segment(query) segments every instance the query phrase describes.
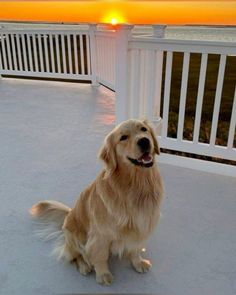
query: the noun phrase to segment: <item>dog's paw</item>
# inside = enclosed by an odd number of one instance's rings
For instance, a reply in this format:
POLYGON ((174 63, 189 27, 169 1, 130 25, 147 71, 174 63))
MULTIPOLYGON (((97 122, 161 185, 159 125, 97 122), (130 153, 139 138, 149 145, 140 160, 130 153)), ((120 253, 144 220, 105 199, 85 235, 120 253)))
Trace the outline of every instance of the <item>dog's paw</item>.
POLYGON ((83 259, 79 258, 81 259, 77 259, 76 262, 76 264, 77 268, 82 275, 86 275, 90 273, 92 271, 92 267, 86 263, 83 259))
POLYGON ((134 269, 138 272, 141 273, 145 273, 149 271, 152 265, 150 261, 148 260, 143 259, 139 261, 134 264, 133 265, 134 269))
POLYGON ((113 275, 109 272, 105 273, 104 273, 100 275, 96 274, 96 279, 97 283, 104 285, 110 285, 113 281, 113 275))

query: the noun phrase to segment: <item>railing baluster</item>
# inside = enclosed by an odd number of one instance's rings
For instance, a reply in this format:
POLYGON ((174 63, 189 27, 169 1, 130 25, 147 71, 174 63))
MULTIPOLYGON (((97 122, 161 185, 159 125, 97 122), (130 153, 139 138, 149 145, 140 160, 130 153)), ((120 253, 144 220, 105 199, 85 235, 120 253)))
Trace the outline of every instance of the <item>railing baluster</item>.
POLYGON ((9 70, 12 70, 12 60, 11 51, 9 38, 9 34, 6 34, 6 42, 7 56, 9 68, 9 70))
POLYGON ((111 74, 110 69, 110 47, 109 40, 107 40, 107 37, 104 37, 105 50, 104 51, 104 57, 103 61, 106 61, 105 65, 106 73, 106 80, 109 81, 110 81, 111 74))
POLYGON ((154 101, 155 85, 155 81, 154 77, 156 77, 155 69, 156 57, 154 50, 150 50, 148 51, 147 52, 146 68, 145 83, 145 89, 146 109, 146 115, 148 119, 152 122, 154 118, 154 110, 155 112, 154 105, 154 101))
POLYGON ((130 70, 130 107, 129 114, 130 112, 130 117, 137 118, 139 117, 139 105, 137 99, 139 96, 139 87, 136 86, 140 84, 140 62, 139 64, 140 56, 140 52, 137 48, 137 50, 133 50, 131 53, 131 57, 130 62, 131 63, 130 70))
POLYGON ((22 54, 20 42, 20 35, 18 34, 16 34, 17 51, 17 55, 19 63, 19 70, 22 71, 23 71, 22 56, 22 54))
POLYGON ((38 57, 37 53, 36 40, 36 35, 34 34, 32 35, 33 45, 33 53, 34 67, 36 72, 39 72, 38 57))
POLYGON ((160 117, 161 96, 162 86, 163 67, 163 51, 156 51, 156 55, 155 72, 155 83, 154 88, 155 86, 154 103, 154 119, 159 119, 160 117))
POLYGON ((67 44, 68 52, 69 66, 69 72, 71 75, 73 71, 72 70, 72 63, 71 48, 71 40, 70 36, 72 36, 68 34, 67 37, 67 44))
POLYGON ((202 54, 201 60, 200 73, 199 78, 198 91, 196 108, 195 119, 193 137, 193 141, 195 144, 198 143, 199 139, 200 127, 201 118, 202 108, 202 104, 203 100, 205 83, 206 75, 207 64, 208 58, 208 54, 202 54))
POLYGON ((109 45, 109 64, 108 62, 109 68, 109 79, 111 82, 112 74, 113 74, 112 71, 113 67, 112 60, 112 45, 111 41, 113 41, 108 39, 109 45))
POLYGON ((51 63, 52 69, 52 73, 55 73, 55 58, 54 54, 53 39, 53 35, 51 34, 50 33, 49 38, 50 51, 51 63))
POLYGON ((49 63, 48 47, 48 43, 47 41, 48 35, 46 34, 43 35, 44 43, 44 53, 46 65, 46 72, 50 72, 49 63))
POLYGON ((26 47, 25 38, 25 34, 21 34, 22 47, 23 53, 24 69, 24 71, 28 71, 28 64, 26 52, 26 47))
POLYGON ((81 34, 79 35, 80 41, 80 52, 81 68, 81 74, 83 75, 85 74, 84 59, 84 55, 83 40, 83 35, 81 34))
POLYGON ((235 135, 236 121, 236 88, 235 86, 234 98, 232 110, 230 124, 229 132, 228 137, 227 147, 228 149, 232 149, 233 147, 234 139, 235 135))
POLYGON ((31 35, 27 34, 27 45, 28 49, 29 63, 29 71, 33 71, 33 67, 32 56, 32 48, 30 40, 30 36, 31 35))
POLYGON ((213 115, 211 132, 210 139, 210 145, 215 145, 216 137, 218 122, 220 107, 222 91, 223 86, 224 76, 226 61, 226 55, 221 55, 220 59, 220 63, 219 67, 217 83, 215 99, 213 115))
POLYGON ((16 51, 16 47, 15 40, 14 36, 15 38, 14 34, 11 34, 11 43, 12 47, 13 61, 13 66, 14 70, 18 70, 17 64, 16 51))
POLYGON ((65 52, 65 38, 64 34, 61 34, 61 40, 62 52, 63 68, 63 72, 66 73, 67 73, 66 57, 65 52))
POLYGON ((189 52, 185 52, 184 55, 183 66, 181 84, 181 91, 180 95, 179 112, 178 121, 177 138, 178 140, 182 140, 183 138, 183 131, 185 114, 186 102, 187 87, 188 81, 189 68, 190 54, 189 52))
POLYGON ((96 49, 97 55, 96 59, 97 63, 97 74, 99 78, 103 77, 102 73, 102 69, 101 66, 102 68, 101 57, 101 53, 100 42, 100 38, 96 37, 96 49))
POLYGON ((90 55, 90 44, 89 37, 86 33, 86 49, 87 55, 86 53, 87 59, 87 74, 89 75, 91 74, 91 70, 90 55))
POLYGON ((2 37, 0 33, 0 75, 1 77, 1 72, 3 69, 2 52, 2 45, 1 40, 2 42, 2 37))
POLYGON ((40 72, 44 72, 45 71, 44 68, 43 56, 42 45, 42 35, 40 34, 38 34, 38 39, 39 51, 40 67, 40 72))
POLYGON ((116 80, 115 74, 116 76, 115 71, 115 53, 116 55, 115 49, 116 51, 115 46, 115 41, 116 40, 112 39, 112 77, 111 82, 114 88, 115 88, 115 78, 116 80))
POLYGON ((100 66, 102 76, 104 80, 106 80, 105 69, 104 71, 105 66, 104 57, 104 44, 102 38, 100 41, 100 47, 99 45, 100 51, 100 64, 101 68, 100 66))
POLYGON ((169 107, 170 95, 171 78, 172 64, 173 56, 173 52, 168 51, 167 53, 166 62, 165 84, 164 91, 164 98, 163 117, 162 136, 162 138, 165 138, 167 136, 168 128, 169 107))
POLYGON ((56 52, 57 68, 57 73, 61 73, 62 72, 61 69, 61 63, 60 56, 59 45, 58 34, 55 35, 56 48, 56 52))
POLYGON ((111 75, 111 70, 110 59, 111 59, 110 55, 111 51, 110 46, 110 41, 108 40, 106 40, 107 47, 106 48, 107 61, 108 61, 106 65, 107 65, 107 74, 108 80, 110 79, 111 75))
POLYGON ((145 64, 146 60, 146 53, 145 49, 141 49, 143 50, 140 50, 140 82, 142 82, 138 85, 137 86, 139 89, 139 94, 137 98, 137 102, 139 105, 139 117, 144 116, 145 110, 145 105, 144 101, 145 97, 145 88, 146 80, 145 82, 146 70, 145 64))
POLYGON ((77 35, 75 34, 73 34, 73 40, 74 48, 74 52, 75 68, 75 73, 77 74, 79 73, 78 66, 78 54, 77 39, 77 35))
POLYGON ((5 34, 1 34, 1 44, 2 50, 3 64, 3 68, 4 70, 8 70, 8 66, 7 62, 6 53, 5 36, 6 36, 5 34))

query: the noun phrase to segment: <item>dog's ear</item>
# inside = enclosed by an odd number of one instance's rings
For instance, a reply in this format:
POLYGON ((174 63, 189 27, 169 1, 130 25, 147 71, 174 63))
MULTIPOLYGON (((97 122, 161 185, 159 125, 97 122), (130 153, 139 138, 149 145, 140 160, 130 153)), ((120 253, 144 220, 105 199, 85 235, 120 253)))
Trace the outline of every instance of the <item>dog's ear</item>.
POLYGON ((116 169, 117 167, 117 162, 115 148, 113 141, 113 135, 111 132, 105 139, 103 145, 100 150, 98 154, 98 157, 105 163, 106 167, 106 177, 110 176, 116 169))
POLYGON ((154 145, 154 149, 155 153, 159 155, 160 154, 160 150, 159 145, 157 141, 157 138, 154 131, 152 126, 151 125, 148 121, 149 120, 144 119, 146 120, 141 121, 146 125, 147 125, 150 131, 153 141, 154 145))

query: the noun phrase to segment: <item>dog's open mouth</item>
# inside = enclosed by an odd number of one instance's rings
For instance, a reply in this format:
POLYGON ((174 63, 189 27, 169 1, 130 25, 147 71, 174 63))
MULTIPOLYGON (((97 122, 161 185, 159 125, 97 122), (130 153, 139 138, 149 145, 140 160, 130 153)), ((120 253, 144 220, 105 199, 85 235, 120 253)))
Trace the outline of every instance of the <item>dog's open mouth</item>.
POLYGON ((133 159, 129 157, 128 158, 130 162, 137 166, 145 167, 147 168, 153 166, 153 157, 150 153, 146 152, 142 155, 142 156, 137 159, 133 159))

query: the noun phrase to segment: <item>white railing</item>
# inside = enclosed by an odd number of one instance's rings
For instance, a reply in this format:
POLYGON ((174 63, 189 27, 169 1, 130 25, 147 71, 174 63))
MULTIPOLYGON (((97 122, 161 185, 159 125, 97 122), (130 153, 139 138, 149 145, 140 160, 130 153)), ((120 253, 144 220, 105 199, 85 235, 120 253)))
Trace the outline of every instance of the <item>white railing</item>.
MULTIPOLYGON (((128 118, 134 118, 147 117, 151 122, 156 123, 162 118, 161 131, 159 127, 159 141, 162 148, 174 151, 206 156, 236 161, 235 135, 236 115, 236 89, 230 98, 233 103, 228 106, 231 115, 227 122, 228 126, 227 140, 221 146, 217 142, 217 134, 220 120, 221 104, 227 61, 230 56, 236 56, 236 42, 218 42, 208 41, 176 40, 163 38, 165 26, 153 26, 153 34, 149 31, 136 31, 132 34, 133 27, 128 25, 122 25, 115 29, 107 28, 103 26, 89 25, 86 29, 80 30, 76 28, 72 29, 50 29, 22 30, 0 29, 0 75, 7 75, 86 80, 90 80, 93 85, 102 84, 116 91, 116 119, 117 123, 128 118), (219 59, 218 77, 215 83, 215 94, 209 138, 208 142, 201 142, 200 136, 207 71, 210 54, 218 55, 219 59), (200 54, 200 64, 196 102, 194 112, 192 138, 184 138, 188 85, 191 79, 191 54, 200 54), (173 58, 176 53, 183 55, 182 73, 180 85, 179 106, 177 113, 176 134, 175 136, 169 134, 170 121, 172 78, 175 68, 173 68, 173 58)), ((228 174, 236 173, 235 169, 228 174)), ((214 166, 213 171, 219 169, 214 166)))
POLYGON ((228 134, 228 143, 224 146, 220 146, 216 144, 216 137, 219 118, 222 93, 226 63, 226 59, 228 55, 236 55, 236 43, 231 43, 216 42, 186 41, 158 39, 150 38, 134 38, 129 42, 128 47, 130 54, 130 62, 129 66, 130 70, 129 96, 130 104, 130 116, 135 117, 146 116, 153 121, 160 116, 161 90, 161 83, 163 76, 162 68, 163 60, 163 52, 166 52, 166 59, 163 107, 163 112, 161 115, 163 121, 161 134, 159 139, 162 148, 231 160, 236 160, 236 150, 233 145, 235 134, 236 112, 236 96, 234 93, 234 101, 232 105, 231 114, 230 126, 228 134), (199 142, 199 135, 201 122, 204 91, 208 58, 208 54, 217 54, 220 58, 214 105, 209 143, 203 143, 199 142), (191 53, 201 53, 201 62, 197 98, 194 121, 193 140, 184 140, 183 136, 185 117, 187 91, 191 53), (177 129, 177 137, 173 138, 168 135, 170 94, 171 84, 173 53, 176 52, 182 52, 183 56, 182 79, 180 92, 179 109, 177 129))
POLYGON ((85 80, 92 80, 91 62, 90 51, 91 53, 89 38, 90 34, 89 30, 79 31, 72 30, 46 29, 12 29, 0 29, 0 75, 28 76, 32 77, 55 78, 85 80))

